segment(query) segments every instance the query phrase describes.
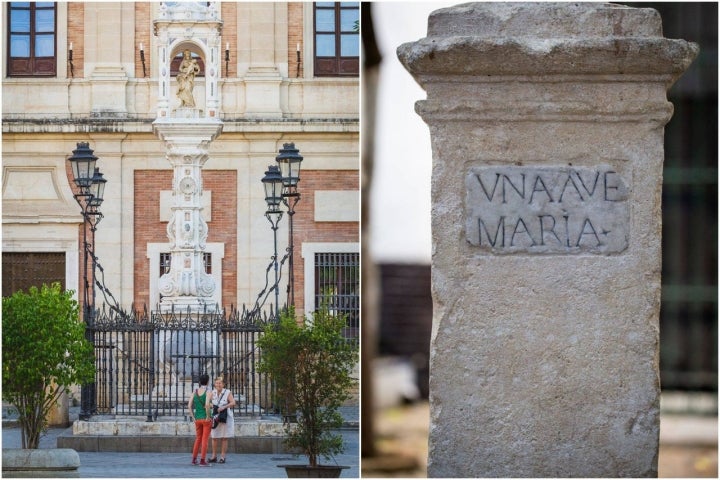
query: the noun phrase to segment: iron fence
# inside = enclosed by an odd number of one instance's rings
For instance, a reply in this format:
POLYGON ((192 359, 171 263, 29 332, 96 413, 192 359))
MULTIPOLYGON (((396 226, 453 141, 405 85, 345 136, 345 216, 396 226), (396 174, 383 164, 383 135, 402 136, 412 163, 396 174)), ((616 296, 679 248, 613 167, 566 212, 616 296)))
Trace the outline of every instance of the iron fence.
POLYGON ((130 416, 146 416, 149 421, 165 416, 186 416, 188 400, 203 373, 209 374, 211 388, 216 377, 222 377, 226 386, 234 395, 237 405, 234 409, 235 416, 260 416, 278 413, 272 402, 272 385, 270 379, 258 371, 260 352, 257 342, 269 317, 258 310, 237 310, 196 313, 188 311, 176 311, 165 313, 132 310, 128 313, 113 309, 104 308, 97 312, 93 322, 87 326, 94 342, 96 368, 94 413, 101 415, 130 416))

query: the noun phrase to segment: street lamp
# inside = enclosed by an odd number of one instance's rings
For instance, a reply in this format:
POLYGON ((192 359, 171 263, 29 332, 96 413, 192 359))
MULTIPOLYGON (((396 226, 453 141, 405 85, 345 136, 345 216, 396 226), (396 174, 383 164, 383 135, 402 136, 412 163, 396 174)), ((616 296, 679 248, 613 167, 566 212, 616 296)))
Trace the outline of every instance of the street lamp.
POLYGON ((295 211, 295 207, 301 196, 297 190, 297 185, 300 180, 300 168, 303 158, 295 147, 294 143, 284 143, 283 148, 279 150, 279 154, 276 158, 282 178, 282 201, 288 209, 289 223, 289 270, 288 293, 288 305, 294 305, 294 273, 293 258, 294 254, 293 231, 293 218, 295 211))
POLYGON ((103 178, 103 174, 99 170, 99 168, 95 167, 90 187, 90 192, 89 202, 90 206, 97 208, 101 205, 104 199, 103 197, 104 195, 105 184, 107 180, 103 178))
POLYGON ((69 159, 72 169, 75 184, 80 188, 80 195, 86 195, 91 184, 95 171, 95 167, 98 157, 93 155, 93 150, 89 148, 89 144, 85 142, 79 142, 75 151, 73 149, 73 154, 69 159))
POLYGON ((275 281, 273 287, 275 294, 275 315, 278 316, 279 301, 277 243, 277 233, 278 225, 283 213, 279 208, 282 200, 282 177, 278 166, 270 165, 262 180, 265 191, 265 199, 268 208, 265 215, 271 225, 274 237, 274 254, 272 258, 274 267, 275 281))
MULTIPOLYGON (((80 191, 72 195, 80 206, 83 217, 83 320, 85 324, 85 336, 89 343, 94 346, 94 334, 93 330, 95 311, 95 292, 96 258, 94 253, 96 228, 103 216, 99 209, 102 204, 106 180, 96 167, 97 158, 87 142, 79 142, 72 155, 67 159, 70 163, 74 181, 80 191), (88 282, 88 259, 92 259, 91 278, 88 282), (91 232, 91 239, 88 241, 88 225, 91 232), (92 295, 90 295, 90 285, 92 285, 92 295)), ((82 386, 80 419, 87 420, 96 410, 95 382, 82 386)))
POLYGON ((296 193, 297 184, 300 179, 300 168, 303 157, 299 154, 299 150, 295 148, 294 143, 285 143, 282 149, 278 150, 280 154, 275 158, 279 167, 283 182, 284 191, 282 195, 287 196, 296 193))

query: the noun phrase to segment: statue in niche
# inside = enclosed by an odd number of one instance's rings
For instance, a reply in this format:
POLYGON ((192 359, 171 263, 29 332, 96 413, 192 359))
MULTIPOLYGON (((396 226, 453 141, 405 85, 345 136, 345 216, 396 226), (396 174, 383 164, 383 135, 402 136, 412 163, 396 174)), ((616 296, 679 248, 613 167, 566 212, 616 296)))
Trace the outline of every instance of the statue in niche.
POLYGON ((193 93, 195 75, 200 73, 200 68, 196 59, 192 58, 190 51, 186 49, 183 54, 183 59, 179 67, 177 78, 178 86, 177 97, 180 99, 181 107, 195 108, 195 103, 193 93))

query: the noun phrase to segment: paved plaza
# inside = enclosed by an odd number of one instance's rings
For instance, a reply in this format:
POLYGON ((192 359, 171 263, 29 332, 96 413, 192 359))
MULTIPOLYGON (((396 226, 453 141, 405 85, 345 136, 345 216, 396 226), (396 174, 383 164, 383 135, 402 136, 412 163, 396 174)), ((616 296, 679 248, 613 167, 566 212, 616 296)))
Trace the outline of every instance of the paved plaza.
MULTIPOLYGON (((306 464, 305 457, 288 454, 227 454, 225 464, 211 464, 211 467, 200 467, 191 465, 191 452, 183 453, 138 453, 116 452, 79 452, 81 465, 79 471, 80 478, 228 478, 286 478, 285 471, 276 465, 283 464, 306 464)), ((322 462, 348 466, 351 468, 343 470, 341 477, 348 478, 359 478, 359 446, 357 429, 341 430, 346 448, 344 454, 335 457, 334 461, 322 462)), ((21 448, 20 428, 2 427, 2 448, 21 448)), ((66 429, 51 429, 41 439, 39 448, 56 448, 57 438, 64 433, 66 429)))

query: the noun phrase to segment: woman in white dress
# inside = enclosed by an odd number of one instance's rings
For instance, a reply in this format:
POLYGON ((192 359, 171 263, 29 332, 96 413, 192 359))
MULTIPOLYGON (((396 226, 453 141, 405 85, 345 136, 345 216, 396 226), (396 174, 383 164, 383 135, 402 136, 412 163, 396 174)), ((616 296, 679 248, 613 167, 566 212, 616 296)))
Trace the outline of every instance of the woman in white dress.
POLYGON ((222 377, 217 377, 214 382, 214 390, 212 391, 211 404, 218 407, 218 412, 228 409, 227 421, 224 423, 218 423, 217 427, 211 430, 211 447, 212 456, 207 462, 213 462, 224 463, 228 445, 228 439, 234 437, 234 417, 232 409, 236 404, 233 394, 229 390, 224 388, 224 381, 222 377), (217 445, 219 439, 221 443, 220 458, 217 458, 217 445))

